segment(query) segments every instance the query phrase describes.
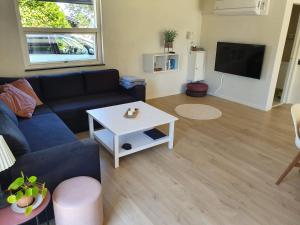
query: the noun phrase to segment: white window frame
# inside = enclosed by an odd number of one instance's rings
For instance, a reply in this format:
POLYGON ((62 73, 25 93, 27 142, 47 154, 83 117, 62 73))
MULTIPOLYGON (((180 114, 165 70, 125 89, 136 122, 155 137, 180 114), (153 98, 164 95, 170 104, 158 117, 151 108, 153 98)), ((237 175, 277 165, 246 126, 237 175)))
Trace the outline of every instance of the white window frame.
POLYGON ((104 55, 103 36, 102 13, 102 5, 101 0, 93 0, 94 2, 95 17, 96 23, 96 28, 31 28, 22 26, 21 17, 19 7, 19 1, 15 0, 15 7, 20 39, 23 55, 25 67, 25 70, 54 69, 59 68, 78 67, 83 66, 104 65, 104 55), (29 34, 73 34, 71 33, 82 34, 95 34, 95 44, 97 49, 96 54, 96 60, 67 61, 61 62, 37 63, 30 63, 28 44, 27 45, 26 35, 29 34))

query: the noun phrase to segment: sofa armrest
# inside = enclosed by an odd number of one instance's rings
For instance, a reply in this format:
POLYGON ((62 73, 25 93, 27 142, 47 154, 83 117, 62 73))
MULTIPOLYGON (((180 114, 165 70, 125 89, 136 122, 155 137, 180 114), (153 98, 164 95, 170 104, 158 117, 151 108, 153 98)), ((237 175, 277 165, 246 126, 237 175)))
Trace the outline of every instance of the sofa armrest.
POLYGON ((20 175, 20 171, 23 171, 27 176, 36 175, 40 181, 46 182, 46 185, 50 191, 54 190, 58 184, 67 179, 78 176, 90 176, 100 181, 100 167, 99 146, 93 141, 89 140, 87 141, 79 141, 54 147, 39 151, 26 154, 18 158, 15 165, 11 168, 11 174, 14 178, 20 175))
POLYGON ((120 88, 121 90, 135 98, 138 101, 144 101, 145 103, 146 97, 146 90, 145 85, 137 85, 132 88, 130 89, 125 89, 124 87, 120 86, 120 88))

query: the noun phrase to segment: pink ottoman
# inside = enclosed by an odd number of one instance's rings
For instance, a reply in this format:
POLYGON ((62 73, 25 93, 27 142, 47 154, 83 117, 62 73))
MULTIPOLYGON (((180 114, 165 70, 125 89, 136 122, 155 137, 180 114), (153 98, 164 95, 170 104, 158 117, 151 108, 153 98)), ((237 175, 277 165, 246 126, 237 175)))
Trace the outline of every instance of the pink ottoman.
POLYGON ((60 184, 55 190, 52 197, 55 217, 55 221, 56 225, 103 225, 103 214, 102 191, 101 184, 96 179, 88 177, 77 177, 65 181, 60 184))

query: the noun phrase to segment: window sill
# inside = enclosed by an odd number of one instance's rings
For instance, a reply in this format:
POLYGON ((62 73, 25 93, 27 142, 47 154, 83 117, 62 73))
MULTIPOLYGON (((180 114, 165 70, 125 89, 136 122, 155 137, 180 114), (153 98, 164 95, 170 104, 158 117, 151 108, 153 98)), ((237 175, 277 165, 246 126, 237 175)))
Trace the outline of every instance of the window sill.
POLYGON ((92 64, 88 65, 79 65, 75 66, 77 65, 67 66, 51 67, 43 68, 39 68, 25 69, 25 72, 36 71, 54 70, 62 69, 71 68, 86 67, 102 66, 104 66, 107 64, 92 64))

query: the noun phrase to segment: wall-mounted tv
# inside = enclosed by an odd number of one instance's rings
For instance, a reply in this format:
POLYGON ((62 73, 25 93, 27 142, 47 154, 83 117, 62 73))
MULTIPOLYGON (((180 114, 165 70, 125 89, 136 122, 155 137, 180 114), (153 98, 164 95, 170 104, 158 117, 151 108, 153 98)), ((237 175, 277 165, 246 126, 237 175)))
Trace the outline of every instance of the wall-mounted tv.
POLYGON ((217 42, 217 49, 215 65, 215 71, 247 77, 256 79, 260 79, 263 64, 265 49, 265 45, 241 44, 235 43, 217 42))

